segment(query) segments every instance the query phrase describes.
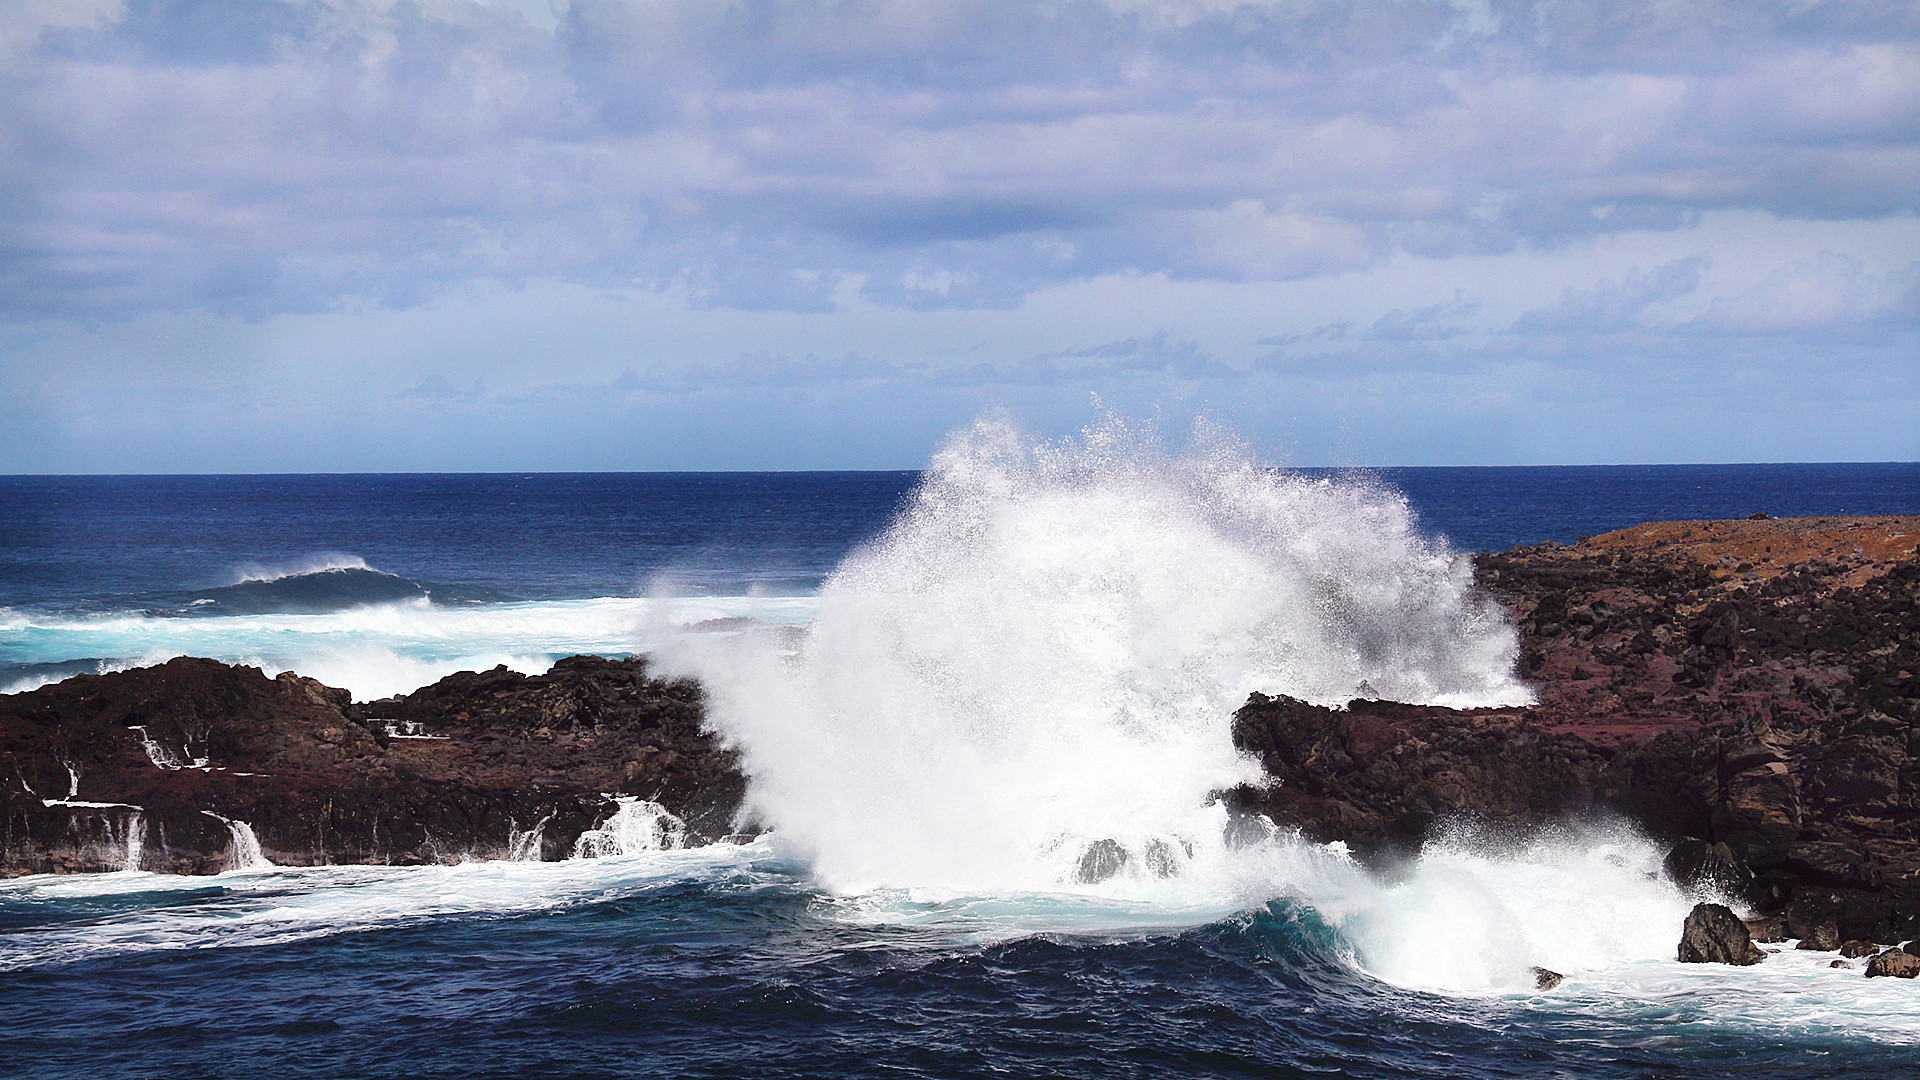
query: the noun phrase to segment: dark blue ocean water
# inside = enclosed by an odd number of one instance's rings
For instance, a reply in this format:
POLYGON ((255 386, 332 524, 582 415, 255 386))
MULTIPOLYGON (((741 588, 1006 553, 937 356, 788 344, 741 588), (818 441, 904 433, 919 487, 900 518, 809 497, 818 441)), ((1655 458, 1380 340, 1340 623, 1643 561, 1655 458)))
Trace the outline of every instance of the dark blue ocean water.
MULTIPOLYGON (((390 573, 435 584, 486 587, 531 600, 636 594, 665 574, 683 589, 735 593, 754 587, 776 592, 810 590, 858 542, 883 528, 919 476, 914 472, 692 473, 0 477, 0 606, 59 605, 230 583, 249 568, 291 569, 316 556, 347 553, 390 573)), ((1301 471, 1316 476, 1355 476, 1403 491, 1426 529, 1469 551, 1576 538, 1654 520, 1920 512, 1920 463, 1434 468, 1301 471)))
MULTIPOLYGON (((1281 899, 1198 925, 1015 934, 979 942, 951 928, 851 924, 778 860, 720 869, 613 867, 597 885, 534 911, 368 912, 341 900, 332 933, 302 923, 301 902, 382 884, 312 881, 322 870, 221 878, 189 886, 151 877, 106 901, 50 900, 28 883, 0 887, 0 916, 14 940, 0 940, 0 1051, 11 1077, 53 1080, 111 1077, 516 1078, 1393 1077, 1418 1078, 1892 1077, 1912 1074, 1914 1031, 1849 1027, 1844 996, 1827 991, 1815 1009, 1793 1001, 1814 987, 1779 983, 1754 992, 1728 980, 1638 991, 1615 982, 1565 986, 1552 994, 1450 995, 1402 989, 1355 970, 1346 943, 1307 905, 1281 899), (24 938, 65 939, 36 963, 24 938), (273 902, 286 903, 284 941, 272 941, 273 902), (114 921, 139 920, 139 932, 108 940, 114 921), (230 941, 206 927, 225 919, 230 941)), ((410 871, 466 898, 504 887, 429 868, 410 871)))
MULTIPOLYGON (((1387 879, 1263 876, 1230 911, 1082 896, 832 896, 777 847, 540 864, 262 870, 199 880, 138 873, 0 882, 0 1073, 37 1080, 113 1077, 1565 1077, 1920 1076, 1920 986, 1826 969, 1824 957, 1787 953, 1752 971, 1704 971, 1669 960, 1685 899, 1626 867, 1659 857, 1630 843, 1601 864, 1584 850, 1423 863, 1387 879), (1523 922, 1548 941, 1594 932, 1612 953, 1577 950, 1562 988, 1430 989, 1523 922), (1425 972, 1426 982, 1387 979, 1388 970, 1425 972)), ((189 651, 296 667, 371 696, 417 685, 459 665, 532 664, 571 650, 626 651, 651 594, 688 598, 694 614, 804 620, 808 595, 850 549, 885 526, 917 479, 913 473, 0 478, 0 676, 37 681, 189 651)), ((1890 464, 1373 470, 1360 479, 1401 489, 1426 528, 1469 550, 1576 537, 1657 519, 1920 512, 1920 465, 1890 464)))

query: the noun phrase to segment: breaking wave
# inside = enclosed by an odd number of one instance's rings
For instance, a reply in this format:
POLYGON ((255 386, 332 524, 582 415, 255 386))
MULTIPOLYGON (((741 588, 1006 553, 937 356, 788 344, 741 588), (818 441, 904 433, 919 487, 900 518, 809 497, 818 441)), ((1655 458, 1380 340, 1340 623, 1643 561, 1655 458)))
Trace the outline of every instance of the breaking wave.
POLYGON ((1360 695, 1461 706, 1528 702, 1530 691, 1512 676, 1517 639, 1500 608, 1474 591, 1468 560, 1420 533, 1403 497, 1365 484, 1309 479, 1262 467, 1228 438, 1204 430, 1185 452, 1169 452, 1152 433, 1111 419, 1064 443, 1038 443, 1001 418, 987 418, 950 440, 891 529, 842 563, 820 592, 817 616, 795 656, 756 638, 685 646, 667 658, 709 686, 712 723, 743 750, 753 806, 833 889, 895 886, 997 892, 1113 880, 1150 893, 1192 895, 1195 882, 1229 883, 1244 860, 1226 848, 1227 815, 1214 793, 1260 779, 1258 767, 1232 747, 1230 717, 1253 689, 1335 704, 1360 695))

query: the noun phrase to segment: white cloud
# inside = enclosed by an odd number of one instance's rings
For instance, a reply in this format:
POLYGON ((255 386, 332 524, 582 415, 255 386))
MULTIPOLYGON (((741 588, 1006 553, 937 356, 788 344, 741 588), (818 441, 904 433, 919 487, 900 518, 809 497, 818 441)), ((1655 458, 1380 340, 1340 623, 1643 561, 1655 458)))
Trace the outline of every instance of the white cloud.
POLYGON ((834 282, 864 274, 868 301, 907 306, 1004 306, 1046 284, 1119 271, 1251 281, 1347 272, 1404 249, 1433 257, 1503 251, 1637 229, 1684 227, 1715 208, 1868 219, 1920 209, 1910 177, 1920 165, 1920 32, 1907 5, 1479 4, 1410 0, 1328 4, 934 2, 852 7, 822 2, 637 2, 509 3, 247 0, 61 6, 34 1, 0 23, 18 61, 0 88, 1 192, 16 209, 0 232, 0 294, 14 311, 95 316, 200 306, 251 314, 325 307, 355 296, 406 306, 460 280, 550 277, 606 284, 688 284, 722 307, 826 309, 834 282))

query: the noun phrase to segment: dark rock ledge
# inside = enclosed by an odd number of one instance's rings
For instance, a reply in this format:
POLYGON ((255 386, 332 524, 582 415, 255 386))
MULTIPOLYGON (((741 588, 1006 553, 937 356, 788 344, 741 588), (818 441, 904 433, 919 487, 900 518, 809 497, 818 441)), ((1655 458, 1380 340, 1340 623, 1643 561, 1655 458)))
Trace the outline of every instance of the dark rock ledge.
POLYGON ((1903 941, 1920 931, 1920 557, 1920 517, 1662 522, 1595 537, 1573 546, 1549 544, 1478 557, 1478 582, 1506 604, 1521 635, 1521 674, 1538 689, 1538 704, 1522 708, 1459 710, 1360 700, 1338 710, 1257 694, 1234 717, 1235 743, 1260 758, 1271 781, 1229 793, 1230 802, 1326 840, 1343 839, 1365 852, 1411 847, 1438 822, 1462 818, 1523 829, 1592 810, 1624 816, 1674 845, 1668 871, 1687 884, 1711 882, 1764 915, 1779 915, 1787 936, 1806 939, 1830 922, 1838 940, 1903 941))
POLYGON ((0 700, 0 873, 112 871, 127 867, 130 855, 141 869, 200 875, 228 869, 234 843, 226 819, 249 823, 267 859, 283 865, 444 862, 463 858, 566 857, 581 834, 614 816, 617 794, 656 800, 685 822, 690 843, 727 835, 746 786, 733 755, 701 729, 702 699, 697 685, 649 677, 644 661, 573 657, 535 678, 505 670, 459 673, 405 697, 356 706, 348 693, 288 672, 269 680, 259 670, 192 658, 105 676, 83 676, 0 700), (429 737, 394 737, 411 729, 429 737))

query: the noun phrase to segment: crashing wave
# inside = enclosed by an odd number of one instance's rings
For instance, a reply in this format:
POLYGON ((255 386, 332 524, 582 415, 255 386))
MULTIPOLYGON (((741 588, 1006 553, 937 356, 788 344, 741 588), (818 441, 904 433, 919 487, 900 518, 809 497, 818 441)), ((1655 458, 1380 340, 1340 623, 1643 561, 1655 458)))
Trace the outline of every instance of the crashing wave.
POLYGON ((987 890, 1049 888, 1135 868, 1140 889, 1173 875, 1157 872, 1220 849, 1228 822, 1212 793, 1260 778, 1258 767, 1233 749, 1231 715, 1254 689, 1334 704, 1364 695, 1455 706, 1525 703, 1531 691, 1512 676, 1518 641, 1502 610, 1474 590, 1468 559, 1421 533, 1403 496, 1364 483, 1305 478, 1261 466, 1232 441, 1205 432, 1186 452, 1168 451, 1153 434, 1111 419, 1064 443, 1033 441, 1002 419, 987 418, 948 442, 888 532, 848 558, 823 587, 817 617, 796 655, 754 639, 687 642, 677 662, 709 686, 712 723, 743 750, 753 806, 837 888, 898 885, 987 890))

